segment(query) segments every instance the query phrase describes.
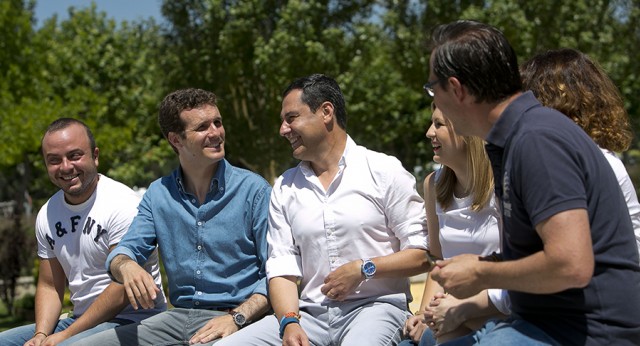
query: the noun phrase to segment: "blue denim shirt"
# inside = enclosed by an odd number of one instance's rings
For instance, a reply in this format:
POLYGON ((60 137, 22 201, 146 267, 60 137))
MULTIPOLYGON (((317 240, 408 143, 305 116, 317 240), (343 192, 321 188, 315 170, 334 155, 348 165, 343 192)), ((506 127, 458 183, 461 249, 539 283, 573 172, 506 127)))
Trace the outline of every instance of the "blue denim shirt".
POLYGON ((233 166, 222 159, 212 180, 205 202, 201 206, 194 195, 186 192, 181 168, 177 168, 172 174, 154 181, 143 197, 129 231, 108 257, 106 264, 108 271, 111 262, 116 255, 123 254, 144 264, 157 244, 167 274, 170 302, 176 307, 205 309, 235 307, 241 304, 253 294, 267 295, 265 268, 267 253, 266 235, 268 228, 268 208, 271 186, 259 175, 233 166))

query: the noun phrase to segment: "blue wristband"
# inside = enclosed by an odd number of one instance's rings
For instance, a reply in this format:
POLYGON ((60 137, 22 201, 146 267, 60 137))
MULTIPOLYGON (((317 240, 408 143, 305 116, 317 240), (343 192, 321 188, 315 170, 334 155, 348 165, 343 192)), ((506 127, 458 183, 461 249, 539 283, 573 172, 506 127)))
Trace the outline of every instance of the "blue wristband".
POLYGON ((279 334, 280 332, 280 337, 283 338, 284 332, 285 327, 289 324, 294 323, 298 323, 299 325, 299 319, 296 317, 283 317, 281 321, 280 322, 280 327, 279 334))

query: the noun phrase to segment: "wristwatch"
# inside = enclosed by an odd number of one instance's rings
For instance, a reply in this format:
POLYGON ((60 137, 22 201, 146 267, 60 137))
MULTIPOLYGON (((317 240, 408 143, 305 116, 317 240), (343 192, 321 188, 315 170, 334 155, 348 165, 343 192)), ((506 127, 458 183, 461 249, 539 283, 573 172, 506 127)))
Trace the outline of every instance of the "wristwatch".
POLYGON ((231 313, 234 322, 238 327, 239 329, 243 327, 247 322, 245 315, 239 312, 235 311, 232 310, 231 313))
POLYGON ((376 272, 376 267, 374 263, 369 259, 362 259, 363 263, 362 262, 361 270, 366 280, 373 278, 376 272))
POLYGON ((426 257, 429 264, 429 268, 428 271, 430 271, 434 269, 436 265, 436 261, 441 259, 434 255, 433 255, 428 251, 426 251, 426 257))

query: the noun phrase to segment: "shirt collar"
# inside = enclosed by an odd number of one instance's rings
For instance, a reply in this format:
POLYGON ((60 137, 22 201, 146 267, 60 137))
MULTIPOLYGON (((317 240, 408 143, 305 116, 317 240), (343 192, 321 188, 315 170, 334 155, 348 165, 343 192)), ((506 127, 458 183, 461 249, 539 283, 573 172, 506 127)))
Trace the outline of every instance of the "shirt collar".
POLYGON ((522 94, 512 101, 505 109, 488 134, 486 140, 487 142, 497 146, 503 148, 514 129, 514 125, 519 121, 524 113, 531 108, 536 106, 540 106, 540 102, 535 97, 531 91, 527 91, 522 94))
MULTIPOLYGON (((224 191, 226 183, 231 177, 232 172, 227 168, 229 164, 226 159, 223 159, 218 162, 218 166, 211 180, 209 192, 216 190, 224 191)), ((178 167, 173 174, 178 187, 181 192, 186 193, 186 190, 184 186, 184 178, 182 168, 178 167)))
MULTIPOLYGON (((348 159, 349 153, 355 151, 353 150, 357 145, 351 138, 351 137, 347 135, 347 140, 346 144, 345 149, 339 161, 338 165, 341 171, 345 167, 346 167, 348 159)), ((299 165, 302 172, 305 176, 315 176, 315 172, 313 170, 309 161, 302 161, 299 165)))

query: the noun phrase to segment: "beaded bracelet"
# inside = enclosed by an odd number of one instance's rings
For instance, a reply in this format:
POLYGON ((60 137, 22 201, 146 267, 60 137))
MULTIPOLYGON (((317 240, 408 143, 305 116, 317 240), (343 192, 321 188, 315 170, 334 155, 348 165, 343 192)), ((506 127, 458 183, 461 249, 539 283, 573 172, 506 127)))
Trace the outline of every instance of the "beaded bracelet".
POLYGON ((283 317, 294 317, 300 319, 301 317, 302 316, 295 312, 288 312, 284 314, 283 317))

